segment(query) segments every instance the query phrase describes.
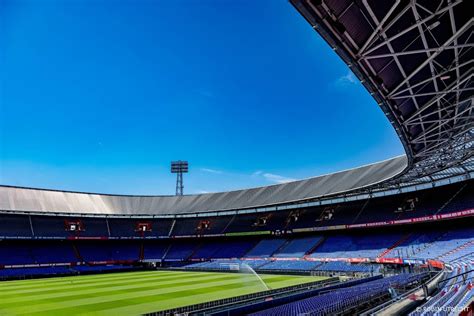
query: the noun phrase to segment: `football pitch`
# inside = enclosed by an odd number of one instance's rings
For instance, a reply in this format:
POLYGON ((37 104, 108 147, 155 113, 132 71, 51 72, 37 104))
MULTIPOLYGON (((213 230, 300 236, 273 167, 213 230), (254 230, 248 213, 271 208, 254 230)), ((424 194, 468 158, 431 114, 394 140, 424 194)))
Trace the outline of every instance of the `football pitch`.
MULTIPOLYGON (((254 274, 171 271, 161 271, 132 272, 77 276, 0 282, 0 315, 111 315, 115 316, 124 315, 135 315, 209 301, 263 291, 265 287, 254 274)), ((270 289, 279 288, 324 279, 324 277, 276 275, 261 275, 261 277, 270 289)))

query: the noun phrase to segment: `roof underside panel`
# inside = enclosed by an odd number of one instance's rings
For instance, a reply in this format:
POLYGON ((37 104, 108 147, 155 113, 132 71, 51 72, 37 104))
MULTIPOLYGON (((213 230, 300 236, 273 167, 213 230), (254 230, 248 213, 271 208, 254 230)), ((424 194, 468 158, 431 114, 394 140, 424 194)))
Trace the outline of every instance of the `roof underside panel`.
POLYGON ((473 156, 474 125, 473 108, 473 91, 474 43, 472 1, 457 0, 291 0, 293 5, 336 51, 360 79, 382 108, 399 135, 407 153, 410 167, 405 177, 396 181, 406 181, 415 175, 433 173, 460 164, 473 156))

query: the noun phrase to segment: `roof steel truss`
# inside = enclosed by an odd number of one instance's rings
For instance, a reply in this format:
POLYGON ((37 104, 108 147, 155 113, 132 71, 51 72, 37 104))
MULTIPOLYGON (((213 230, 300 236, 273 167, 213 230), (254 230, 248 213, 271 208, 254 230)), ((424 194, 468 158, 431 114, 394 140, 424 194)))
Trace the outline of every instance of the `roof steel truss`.
POLYGON ((404 175, 383 184, 384 187, 406 183, 435 174, 445 174, 448 169, 455 174, 469 171, 461 166, 468 162, 472 164, 474 133, 473 100, 474 18, 467 0, 396 0, 388 1, 366 0, 290 0, 294 5, 341 56, 366 86, 392 122, 405 147, 410 163, 404 175))

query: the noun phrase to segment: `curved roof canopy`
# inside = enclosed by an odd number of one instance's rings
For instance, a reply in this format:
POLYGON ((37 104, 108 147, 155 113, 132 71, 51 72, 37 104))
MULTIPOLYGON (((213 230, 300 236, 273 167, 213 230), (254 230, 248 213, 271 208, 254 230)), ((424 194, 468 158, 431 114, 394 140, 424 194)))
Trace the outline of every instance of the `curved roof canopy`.
POLYGON ((359 188, 363 188, 378 182, 382 182, 402 172, 406 166, 406 157, 402 156, 385 161, 361 167, 327 175, 287 183, 256 188, 216 193, 176 196, 134 196, 71 192, 0 186, 0 210, 15 211, 46 212, 61 212, 81 214, 150 214, 157 215, 229 210, 251 208, 288 202, 305 200, 340 193, 359 188))

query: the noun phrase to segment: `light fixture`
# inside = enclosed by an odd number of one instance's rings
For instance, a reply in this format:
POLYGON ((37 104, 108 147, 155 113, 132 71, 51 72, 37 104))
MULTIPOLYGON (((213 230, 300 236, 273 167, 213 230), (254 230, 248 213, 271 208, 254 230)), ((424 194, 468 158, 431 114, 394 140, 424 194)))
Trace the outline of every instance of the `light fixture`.
POLYGON ((428 27, 429 30, 431 30, 435 28, 441 24, 439 23, 441 22, 437 21, 435 22, 428 27))

